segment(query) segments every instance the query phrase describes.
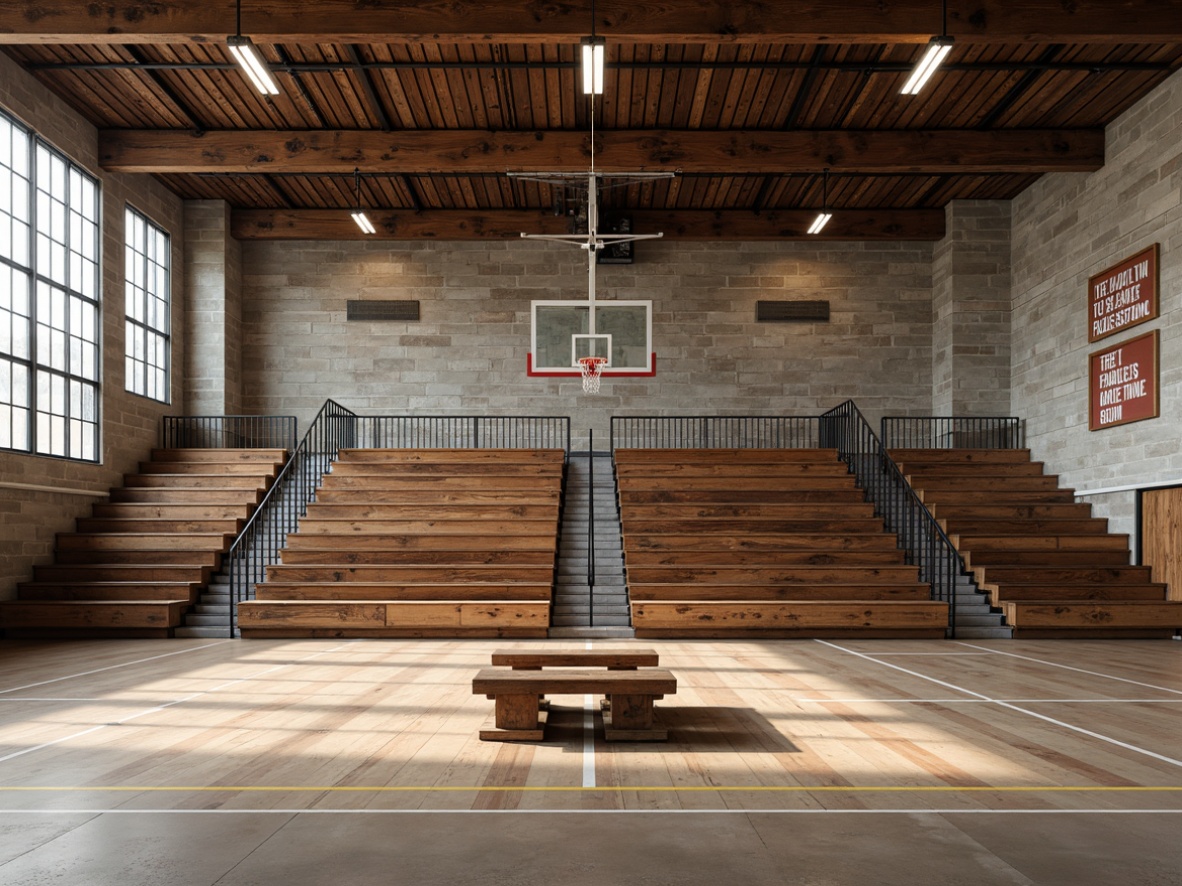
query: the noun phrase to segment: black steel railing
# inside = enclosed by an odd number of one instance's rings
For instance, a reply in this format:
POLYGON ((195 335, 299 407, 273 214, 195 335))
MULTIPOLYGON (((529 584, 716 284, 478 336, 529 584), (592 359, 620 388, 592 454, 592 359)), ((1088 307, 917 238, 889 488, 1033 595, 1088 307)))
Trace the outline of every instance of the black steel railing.
POLYGON ((899 546, 904 550, 906 562, 918 566, 920 580, 931 584, 931 599, 948 603, 948 637, 955 637, 957 579, 967 573, 962 559, 942 529, 907 482, 880 439, 851 400, 821 415, 821 446, 837 449, 841 459, 847 463, 874 506, 876 515, 882 517, 887 530, 896 534, 899 546))
POLYGON ((355 417, 356 440, 351 446, 362 448, 488 448, 535 449, 558 448, 570 453, 570 417, 536 416, 445 416, 397 415, 393 416, 359 416, 355 417))
POLYGON ((803 416, 612 416, 610 420, 611 450, 626 448, 816 448, 819 444, 819 421, 817 417, 803 416))
POLYGON ((228 631, 233 637, 237 619, 238 603, 253 598, 255 586, 264 580, 267 566, 276 563, 289 533, 294 532, 329 468, 342 449, 356 446, 356 414, 331 400, 327 400, 232 546, 223 563, 223 572, 229 576, 231 601, 228 631))
POLYGON ((274 448, 291 450, 296 447, 297 421, 295 416, 272 415, 227 415, 223 416, 164 416, 161 423, 160 446, 164 448, 274 448))
POLYGON ((982 416, 944 417, 923 417, 884 417, 881 422, 881 439, 885 449, 933 449, 968 448, 1012 449, 1025 448, 1025 424, 1018 417, 986 417, 982 416))

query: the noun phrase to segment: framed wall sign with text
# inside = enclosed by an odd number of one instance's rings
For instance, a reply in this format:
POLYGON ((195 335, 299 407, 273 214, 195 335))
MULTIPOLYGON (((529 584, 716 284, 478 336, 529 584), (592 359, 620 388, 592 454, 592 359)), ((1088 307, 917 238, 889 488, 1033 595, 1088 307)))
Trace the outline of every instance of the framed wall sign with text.
POLYGON ((1159 334, 1157 330, 1093 353, 1089 357, 1089 388, 1090 394, 1089 427, 1092 431, 1151 418, 1159 416, 1159 334))
POLYGON ((1088 283, 1089 303, 1088 321, 1089 329, 1089 341, 1093 342, 1158 317, 1159 265, 1159 245, 1155 244, 1090 278, 1088 283))

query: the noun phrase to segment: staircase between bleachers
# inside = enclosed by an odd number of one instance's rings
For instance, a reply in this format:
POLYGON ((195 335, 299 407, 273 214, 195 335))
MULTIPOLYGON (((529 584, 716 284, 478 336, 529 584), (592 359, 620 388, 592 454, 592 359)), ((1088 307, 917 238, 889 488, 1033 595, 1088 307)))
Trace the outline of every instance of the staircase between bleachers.
POLYGON ((554 604, 552 613, 550 637, 633 637, 624 574, 620 524, 610 452, 596 453, 573 453, 568 462, 560 533, 554 604), (589 567, 589 547, 592 537, 594 546, 593 575, 589 567), (592 521, 594 532, 588 532, 592 521))

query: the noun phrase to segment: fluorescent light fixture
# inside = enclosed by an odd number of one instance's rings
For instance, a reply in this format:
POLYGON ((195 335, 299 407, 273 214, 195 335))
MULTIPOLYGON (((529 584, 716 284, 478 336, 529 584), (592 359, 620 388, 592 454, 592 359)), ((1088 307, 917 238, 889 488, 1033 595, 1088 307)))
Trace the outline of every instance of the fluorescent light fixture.
POLYGON ((357 210, 352 213, 352 218, 364 234, 376 234, 376 229, 363 211, 357 210))
POLYGON ((280 91, 272 77, 269 68, 248 36, 238 34, 227 37, 227 44, 232 55, 245 72, 257 90, 264 95, 278 95, 280 91))
POLYGON ((581 40, 582 60, 582 71, 583 93, 587 95, 599 95, 603 93, 604 83, 605 43, 602 38, 589 37, 581 40))
POLYGON ((923 55, 916 64, 901 90, 902 94, 909 95, 914 95, 918 94, 941 63, 945 60, 953 45, 953 38, 946 36, 938 36, 931 39, 923 55))
POLYGON ((810 227, 807 232, 810 235, 814 235, 819 234, 826 225, 832 219, 832 214, 826 211, 822 211, 817 216, 810 227))

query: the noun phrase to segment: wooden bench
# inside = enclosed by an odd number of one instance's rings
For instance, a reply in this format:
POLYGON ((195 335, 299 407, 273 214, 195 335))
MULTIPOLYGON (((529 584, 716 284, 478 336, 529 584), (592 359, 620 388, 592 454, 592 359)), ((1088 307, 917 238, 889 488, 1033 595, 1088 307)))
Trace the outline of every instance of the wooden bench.
POLYGON ((640 667, 656 667, 659 663, 659 655, 654 649, 637 649, 565 650, 497 650, 492 653, 491 661, 494 666, 507 666, 516 670, 538 670, 548 667, 603 667, 609 670, 634 670, 640 667))
POLYGON ((652 706, 656 697, 676 694, 677 680, 667 669, 647 668, 631 670, 569 669, 508 670, 494 667, 480 670, 473 680, 473 693, 495 699, 495 729, 481 729, 479 736, 484 741, 542 740, 548 712, 539 707, 539 697, 546 695, 606 695, 611 709, 603 714, 606 740, 666 740, 668 731, 655 725, 652 706))

